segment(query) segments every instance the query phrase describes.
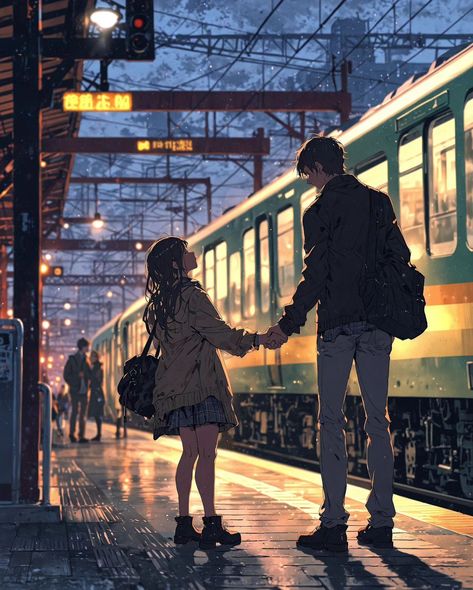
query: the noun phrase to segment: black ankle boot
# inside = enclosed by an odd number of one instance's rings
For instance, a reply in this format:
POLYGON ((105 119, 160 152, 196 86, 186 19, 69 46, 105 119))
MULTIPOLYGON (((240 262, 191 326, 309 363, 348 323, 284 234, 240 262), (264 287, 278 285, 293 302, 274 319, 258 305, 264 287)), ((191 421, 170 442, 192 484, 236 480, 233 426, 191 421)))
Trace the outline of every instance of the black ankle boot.
POLYGON ((204 549, 210 549, 215 548, 217 542, 223 545, 233 546, 241 543, 241 537, 240 533, 231 533, 222 526, 221 516, 203 517, 204 529, 203 528, 201 539, 199 543, 199 548, 204 549))
POLYGON ((322 524, 320 524, 315 530, 314 532, 308 535, 301 535, 297 542, 298 546, 319 550, 325 550, 337 552, 344 552, 348 551, 347 534, 346 536, 347 525, 337 525, 334 527, 327 527, 322 524))
POLYGON ((392 533, 392 528, 386 526, 375 528, 368 524, 367 526, 359 530, 357 536, 358 543, 364 545, 370 545, 379 548, 393 548, 392 533))
POLYGON ((179 516, 174 518, 177 523, 174 539, 175 544, 185 544, 190 541, 199 541, 201 537, 201 533, 194 529, 192 522, 192 516, 179 516))

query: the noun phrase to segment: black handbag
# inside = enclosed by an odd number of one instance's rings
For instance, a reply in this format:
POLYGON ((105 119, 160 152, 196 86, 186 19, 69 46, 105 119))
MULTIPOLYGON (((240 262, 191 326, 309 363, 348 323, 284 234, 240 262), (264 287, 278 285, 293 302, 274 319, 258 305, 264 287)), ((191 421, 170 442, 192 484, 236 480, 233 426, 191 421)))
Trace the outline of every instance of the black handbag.
POLYGON ((139 415, 147 418, 151 418, 155 412, 153 404, 153 391, 155 383, 155 376, 159 361, 158 357, 160 350, 159 344, 155 356, 148 355, 152 342, 157 324, 156 320, 142 353, 127 360, 124 366, 124 374, 117 386, 119 401, 123 408, 124 421, 126 421, 126 411, 129 410, 139 415))
POLYGON ((368 321, 380 329, 402 340, 407 339, 414 339, 426 330, 427 324, 425 313, 425 300, 423 295, 424 283, 425 278, 414 265, 400 257, 396 257, 388 252, 384 252, 385 234, 381 234, 380 219, 385 210, 375 205, 374 200, 375 191, 369 188, 370 208, 370 218, 367 248, 367 257, 364 267, 364 273, 360 286, 360 291, 368 321), (378 257, 378 248, 380 240, 383 248, 382 256, 378 257))

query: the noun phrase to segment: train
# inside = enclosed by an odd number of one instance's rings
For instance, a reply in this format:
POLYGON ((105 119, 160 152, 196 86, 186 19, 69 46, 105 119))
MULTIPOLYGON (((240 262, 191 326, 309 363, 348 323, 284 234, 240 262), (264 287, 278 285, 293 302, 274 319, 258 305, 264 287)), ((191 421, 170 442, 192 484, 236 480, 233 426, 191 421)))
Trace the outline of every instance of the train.
MULTIPOLYGON (((429 495, 456 499, 471 505, 473 496, 473 44, 451 50, 434 61, 426 71, 412 77, 358 119, 325 132, 341 141, 347 152, 347 168, 363 182, 389 194, 411 253, 411 260, 426 277, 425 292, 428 329, 415 340, 395 340, 392 349, 389 383, 389 410, 395 459, 395 486, 401 490, 417 490, 429 495)), ((192 274, 205 288, 223 317, 231 324, 260 332, 276 322, 293 293, 303 269, 302 213, 317 195, 290 169, 189 237, 189 247, 197 253, 198 267, 192 274)), ((242 358, 224 354, 240 425, 222 438, 221 444, 245 452, 256 452, 274 460, 295 462, 305 467, 318 469, 317 432, 316 314, 314 308, 308 316, 305 327, 278 351, 261 348, 242 358)), ((93 336, 92 346, 100 352, 104 363, 106 394, 111 414, 117 411, 116 387, 125 360, 140 352, 147 336, 142 317, 145 301, 142 297, 93 336)), ((367 479, 364 415, 356 373, 353 366, 346 391, 347 438, 350 477, 360 480, 367 479)))

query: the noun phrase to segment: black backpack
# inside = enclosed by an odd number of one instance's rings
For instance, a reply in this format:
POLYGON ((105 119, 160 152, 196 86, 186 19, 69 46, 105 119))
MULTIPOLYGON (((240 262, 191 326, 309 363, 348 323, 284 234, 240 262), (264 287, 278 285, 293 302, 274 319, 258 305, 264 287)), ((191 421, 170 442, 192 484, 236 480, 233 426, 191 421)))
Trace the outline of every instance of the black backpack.
POLYGON ((384 247, 386 235, 381 228, 382 218, 385 214, 385 210, 378 201, 375 205, 375 199, 379 194, 370 188, 370 219, 368 235, 367 256, 364 266, 364 271, 360 285, 360 292, 364 305, 368 321, 384 331, 402 340, 407 339, 414 339, 426 330, 427 324, 425 313, 425 301, 423 293, 425 279, 415 266, 401 257, 395 257, 392 253, 385 251, 384 247), (383 251, 379 253, 381 243, 383 251))
POLYGON ((150 418, 154 415, 155 411, 153 404, 153 391, 155 383, 155 376, 159 361, 158 357, 160 350, 159 344, 155 356, 148 355, 151 345, 157 324, 157 319, 153 327, 146 344, 141 354, 126 361, 124 368, 124 374, 117 386, 119 397, 119 401, 123 408, 124 421, 126 421, 126 411, 127 409, 139 415, 150 418))

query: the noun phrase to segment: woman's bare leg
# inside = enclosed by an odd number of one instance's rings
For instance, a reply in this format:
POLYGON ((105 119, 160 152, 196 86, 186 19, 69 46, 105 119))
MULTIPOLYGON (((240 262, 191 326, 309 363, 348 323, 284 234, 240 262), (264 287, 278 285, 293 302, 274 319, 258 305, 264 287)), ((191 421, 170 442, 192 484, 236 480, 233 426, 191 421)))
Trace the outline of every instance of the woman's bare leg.
POLYGON ((215 490, 215 468, 216 450, 219 432, 217 424, 208 424, 202 426, 196 427, 196 433, 198 448, 198 460, 195 475, 196 484, 202 500, 205 516, 207 517, 216 515, 214 502, 215 490))
POLYGON ((181 457, 176 470, 176 474, 175 478, 178 495, 179 511, 179 516, 189 516, 189 500, 192 481, 193 470, 198 454, 198 447, 196 433, 194 429, 187 427, 180 427, 179 432, 183 448, 181 457))

